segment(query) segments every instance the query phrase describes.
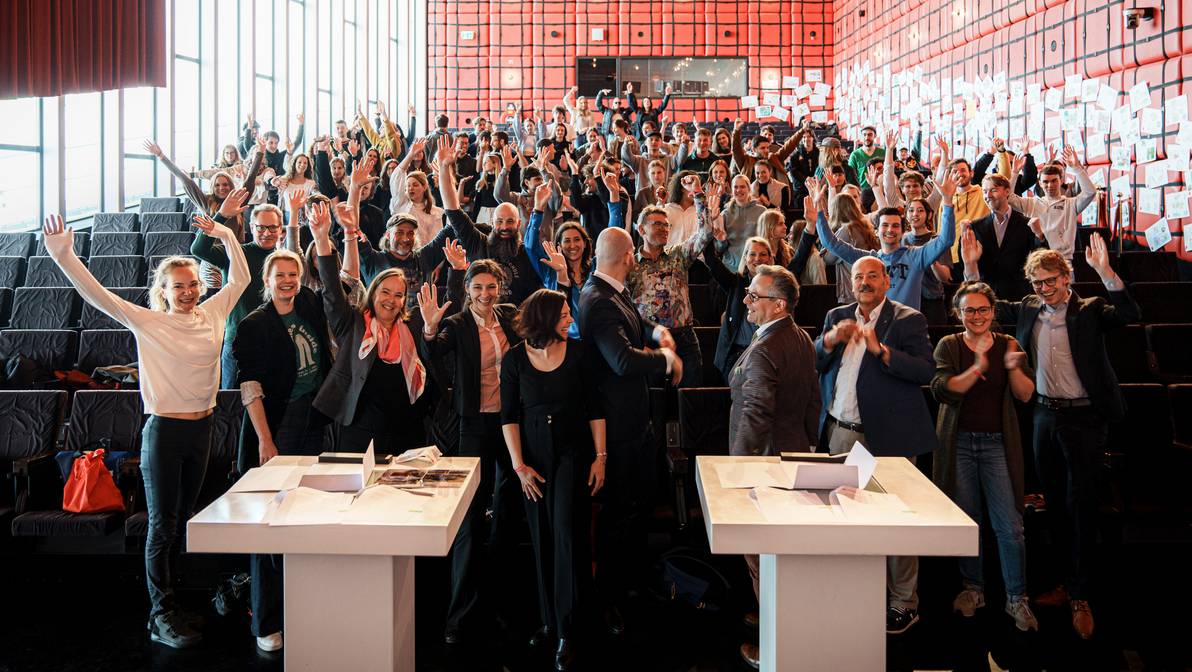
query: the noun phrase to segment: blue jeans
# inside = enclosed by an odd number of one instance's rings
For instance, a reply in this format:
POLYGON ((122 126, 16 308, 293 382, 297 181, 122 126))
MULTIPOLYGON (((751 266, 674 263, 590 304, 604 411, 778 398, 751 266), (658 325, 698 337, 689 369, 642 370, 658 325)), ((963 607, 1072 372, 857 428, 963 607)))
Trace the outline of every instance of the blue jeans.
POLYGON ((225 340, 222 348, 220 360, 221 374, 221 381, 219 389, 239 389, 238 379, 238 363, 232 352, 232 340, 225 340))
MULTIPOLYGON (((955 441, 956 482, 954 496, 955 503, 969 516, 980 525, 984 525, 984 509, 988 508, 990 521, 997 539, 1003 577, 1007 596, 1012 599, 1026 595, 1025 568, 1025 545, 1022 518, 1017 509, 1012 482, 1008 471, 1001 433, 977 433, 959 432, 955 441), (982 496, 986 505, 982 508, 982 496)), ((966 585, 983 587, 983 549, 980 545, 977 557, 962 557, 959 561, 961 576, 966 585)))

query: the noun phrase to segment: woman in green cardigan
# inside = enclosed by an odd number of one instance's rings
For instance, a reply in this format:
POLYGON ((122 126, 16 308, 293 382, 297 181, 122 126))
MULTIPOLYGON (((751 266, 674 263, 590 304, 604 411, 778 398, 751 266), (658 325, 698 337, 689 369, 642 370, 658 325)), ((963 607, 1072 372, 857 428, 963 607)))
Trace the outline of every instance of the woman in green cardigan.
MULTIPOLYGON (((1034 393, 1033 374, 1014 337, 992 331, 996 296, 987 283, 966 283, 956 293, 952 304, 965 329, 963 333, 948 335, 935 348, 936 372, 930 388, 940 404, 937 425, 940 447, 934 459, 934 481, 968 515, 982 525, 991 524, 997 539, 1007 597, 1006 610, 1020 631, 1037 630, 1037 622, 1029 607, 1025 579, 1025 546, 1021 509, 1023 498, 1023 453, 1013 399, 1028 402, 1034 393), (983 508, 988 508, 988 522, 983 514, 983 508)), ((959 559, 964 586, 952 605, 967 618, 984 605, 982 549, 976 557, 959 559)))

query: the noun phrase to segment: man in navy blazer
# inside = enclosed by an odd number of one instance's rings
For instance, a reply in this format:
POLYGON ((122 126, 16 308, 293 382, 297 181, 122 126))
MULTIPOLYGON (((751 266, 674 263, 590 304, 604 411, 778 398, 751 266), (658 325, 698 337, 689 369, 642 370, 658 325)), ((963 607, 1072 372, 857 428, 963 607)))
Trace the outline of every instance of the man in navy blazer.
POLYGON ((645 523, 650 513, 650 495, 654 490, 654 455, 650 423, 649 377, 666 372, 677 386, 682 377, 682 362, 674 352, 675 342, 667 329, 642 318, 623 284, 635 261, 632 237, 622 227, 602 230, 596 242, 597 269, 588 279, 580 293, 578 321, 581 326, 581 339, 587 344, 595 380, 607 419, 607 449, 606 480, 601 496, 603 507, 596 521, 596 580, 601 597, 606 601, 605 618, 610 631, 619 635, 625 626, 617 605, 633 581, 643 579, 646 569, 640 561, 646 557, 645 523), (658 350, 646 349, 656 343, 658 350))
MULTIPOLYGON (((868 255, 853 263, 852 288, 858 302, 834 309, 827 314, 823 331, 815 343, 823 407, 821 412, 819 446, 833 453, 846 452, 858 441, 876 456, 902 456, 914 460, 917 455, 936 450, 937 436, 920 386, 929 383, 936 369, 925 316, 913 309, 885 297, 891 283, 882 260, 868 255)), ((889 557, 889 606, 887 614, 887 633, 903 633, 917 621, 917 557, 889 557)))

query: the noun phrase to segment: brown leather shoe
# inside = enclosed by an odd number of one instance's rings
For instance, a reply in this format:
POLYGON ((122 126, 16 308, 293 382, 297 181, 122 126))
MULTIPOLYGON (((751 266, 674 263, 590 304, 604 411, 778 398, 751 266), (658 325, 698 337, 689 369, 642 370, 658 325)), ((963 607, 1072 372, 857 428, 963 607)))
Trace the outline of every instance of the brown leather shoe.
POLYGON ((1073 628, 1081 638, 1087 640, 1091 638, 1094 630, 1094 620, 1087 600, 1070 600, 1070 607, 1072 614, 1072 620, 1073 628))
POLYGON ((1069 603, 1070 599, 1068 592, 1064 586, 1060 585, 1050 591, 1039 595, 1030 601, 1037 607, 1059 607, 1069 603))
POLYGON ((754 629, 758 629, 760 621, 759 613, 755 611, 750 611, 745 614, 743 618, 743 622, 745 626, 754 629))
POLYGON ((758 644, 749 643, 745 643, 740 646, 739 652, 744 662, 754 669, 760 669, 760 650, 758 644))

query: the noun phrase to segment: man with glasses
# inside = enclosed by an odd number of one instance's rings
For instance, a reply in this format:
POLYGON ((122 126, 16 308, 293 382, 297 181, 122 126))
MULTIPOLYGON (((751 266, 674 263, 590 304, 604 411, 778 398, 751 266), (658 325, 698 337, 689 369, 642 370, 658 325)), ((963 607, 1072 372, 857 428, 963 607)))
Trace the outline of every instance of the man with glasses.
POLYGON ((979 279, 992 287, 996 295, 1008 299, 1018 299, 1030 293, 1030 287, 1022 272, 1028 255, 1035 249, 1047 246, 1047 242, 1034 232, 1039 229, 1039 222, 1011 207, 1011 199, 1016 199, 1011 190, 1011 181, 1002 175, 992 174, 985 177, 982 182, 983 195, 991 214, 970 223, 971 228, 982 249, 990 251, 981 257, 978 266, 979 278, 965 278, 971 280, 979 279))
MULTIPOLYGON (((1071 289, 1072 265, 1059 250, 1036 250, 1028 257, 1023 270, 1035 293, 1019 301, 998 301, 996 315, 1001 324, 1016 324, 1016 336, 1036 373, 1036 407, 1034 413, 1034 448, 1037 474, 1042 483, 1055 547, 1050 555, 1058 559, 1065 583, 1032 601, 1039 606, 1069 605, 1074 630, 1085 640, 1092 636, 1094 623, 1088 601, 1096 548, 1097 522, 1096 472, 1106 443, 1109 423, 1123 420, 1126 407, 1105 348, 1104 332, 1142 319, 1139 307, 1110 265, 1107 247, 1102 238, 1094 233, 1085 252, 1086 262, 1100 277, 1108 292, 1108 300, 1101 297, 1081 298, 1071 289)), ((965 232, 961 244, 966 279, 972 276, 983 251, 973 232, 965 232)))
MULTIPOLYGON (((241 245, 248 264, 250 283, 229 314, 226 322, 223 351, 221 357, 221 389, 236 389, 238 368, 236 361, 232 354, 232 346, 240 321, 262 303, 262 291, 264 286, 262 276, 265 258, 281 243, 285 235, 282 212, 277 206, 266 204, 257 206, 252 213, 251 221, 252 241, 241 245)), ((192 243, 190 252, 195 257, 219 269, 226 281, 231 262, 223 244, 199 230, 192 243)), ((224 202, 214 219, 221 223, 237 215, 243 208, 241 204, 248 194, 243 190, 235 190, 224 202)))
MULTIPOLYGON (((901 456, 914 461, 917 455, 934 451, 939 442, 920 386, 930 383, 936 369, 925 317, 912 308, 887 298, 890 282, 883 260, 865 255, 853 263, 852 289, 857 302, 830 310, 826 317, 823 332, 815 343, 823 410, 821 414, 818 447, 833 454, 847 452, 858 441, 877 457, 901 456)), ((917 557, 889 557, 888 562, 888 592, 887 633, 903 633, 918 621, 917 557)))
MULTIPOLYGON (((796 326, 791 314, 800 294, 798 282, 790 271, 778 265, 759 265, 743 301, 746 307, 746 318, 758 327, 750 344, 738 360, 729 377, 732 400, 729 422, 729 454, 778 456, 783 452, 809 452, 815 444, 822 403, 818 394, 814 344, 804 330, 796 326)), ((746 554, 745 559, 752 580, 755 597, 759 596, 759 556, 746 554)), ((756 641, 740 646, 741 657, 751 666, 758 667, 759 654, 756 641)))

